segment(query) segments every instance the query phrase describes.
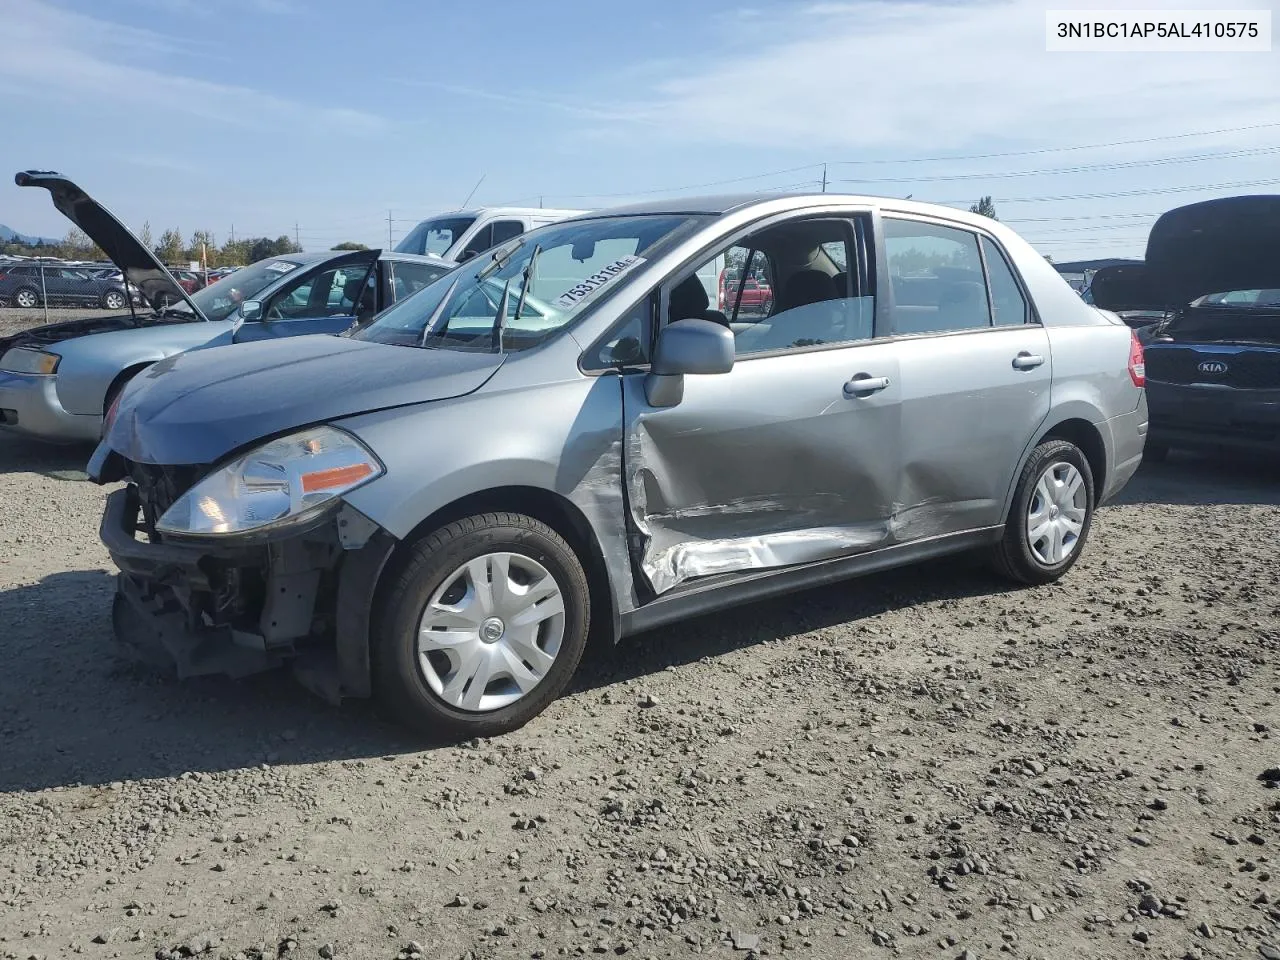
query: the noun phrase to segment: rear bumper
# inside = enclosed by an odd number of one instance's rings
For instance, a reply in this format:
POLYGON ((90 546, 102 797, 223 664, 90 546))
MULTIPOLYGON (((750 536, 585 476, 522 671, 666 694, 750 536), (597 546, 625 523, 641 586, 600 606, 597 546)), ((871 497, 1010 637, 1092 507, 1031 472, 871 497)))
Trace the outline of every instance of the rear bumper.
POLYGON ((1104 504, 1116 496, 1135 474, 1141 463, 1149 429, 1149 415, 1146 397, 1142 396, 1135 411, 1106 420, 1102 425, 1108 441, 1109 466, 1105 486, 1097 498, 1099 505, 1104 504))
POLYGON ((100 417, 76 415, 65 410, 58 399, 55 375, 42 376, 0 372, 0 429, 56 441, 96 440, 102 423, 100 417))
POLYGON ((137 539, 140 506, 136 487, 131 485, 108 496, 100 528, 100 537, 119 570, 112 628, 121 653, 136 659, 170 666, 180 678, 211 674, 242 676, 290 663, 307 686, 334 702, 346 696, 369 696, 370 688, 368 649, 372 600, 378 577, 396 544, 394 538, 345 504, 320 524, 263 541, 248 543, 149 542, 137 539))
POLYGON ((1280 452, 1280 390, 1245 390, 1213 385, 1177 385, 1157 382, 1147 384, 1151 415, 1150 442, 1167 446, 1205 448, 1222 448, 1262 452, 1280 452))

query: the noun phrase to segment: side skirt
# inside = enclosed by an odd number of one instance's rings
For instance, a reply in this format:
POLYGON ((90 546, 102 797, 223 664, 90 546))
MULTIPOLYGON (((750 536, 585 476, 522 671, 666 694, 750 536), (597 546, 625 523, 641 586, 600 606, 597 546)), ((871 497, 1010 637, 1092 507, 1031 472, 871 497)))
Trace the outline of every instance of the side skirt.
POLYGON ((992 544, 998 542, 1004 531, 1004 526, 993 526, 941 536, 883 548, 876 551, 775 570, 754 571, 744 574, 728 574, 689 583, 622 617, 622 634, 626 636, 741 604, 760 600, 992 544))

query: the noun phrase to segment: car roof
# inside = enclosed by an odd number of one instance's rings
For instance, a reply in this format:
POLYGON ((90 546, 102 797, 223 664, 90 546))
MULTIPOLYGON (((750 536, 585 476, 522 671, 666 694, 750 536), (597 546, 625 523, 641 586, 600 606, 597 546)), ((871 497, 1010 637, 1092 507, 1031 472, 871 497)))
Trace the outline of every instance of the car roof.
POLYGON ((595 210, 573 218, 579 220, 624 216, 647 215, 708 215, 719 216, 766 204, 779 205, 784 209, 800 210, 837 204, 873 207, 897 212, 939 216, 976 225, 991 225, 992 219, 956 207, 878 196, 828 193, 739 193, 659 199, 595 210))
POLYGON ((437 265, 451 270, 460 265, 456 262, 434 255, 426 255, 403 253, 392 251, 382 251, 379 260, 394 260, 402 262, 411 262, 437 265))

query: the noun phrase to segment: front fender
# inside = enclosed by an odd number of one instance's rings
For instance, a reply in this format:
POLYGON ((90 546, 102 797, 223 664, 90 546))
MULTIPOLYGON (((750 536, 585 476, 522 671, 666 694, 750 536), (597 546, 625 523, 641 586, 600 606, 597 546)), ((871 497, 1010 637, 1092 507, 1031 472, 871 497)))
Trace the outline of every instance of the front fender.
POLYGON ((53 348, 62 356, 57 373, 57 390, 59 401, 67 411, 80 415, 102 415, 107 391, 120 373, 126 369, 147 365, 207 342, 230 328, 230 323, 199 322, 168 324, 84 336, 61 342, 53 348))

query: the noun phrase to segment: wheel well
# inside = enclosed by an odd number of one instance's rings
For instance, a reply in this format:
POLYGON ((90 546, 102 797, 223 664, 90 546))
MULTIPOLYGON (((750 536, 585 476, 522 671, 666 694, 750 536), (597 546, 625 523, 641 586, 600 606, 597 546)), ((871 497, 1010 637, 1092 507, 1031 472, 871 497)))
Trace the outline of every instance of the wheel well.
MULTIPOLYGON (((567 541, 582 562, 587 577, 591 603, 591 642, 599 638, 611 643, 618 638, 618 616, 614 606, 607 567, 598 542, 585 516, 578 507, 566 498, 542 488, 519 486, 507 486, 473 493, 438 510, 419 523, 400 543, 406 544, 439 527, 458 519, 485 512, 504 511, 520 513, 547 524, 567 541)), ((396 558, 394 553, 384 572, 392 567, 396 558)))
POLYGON ((1087 459, 1094 479, 1095 497, 1100 498, 1106 486, 1106 452, 1101 435, 1094 425, 1083 419, 1076 418, 1064 421, 1056 425, 1043 436, 1037 445, 1051 439, 1061 439, 1072 443, 1079 447, 1087 459))
POLYGON ((137 374, 157 361, 152 360, 132 365, 124 369, 113 380, 104 394, 102 414, 105 416, 115 393, 137 374))

